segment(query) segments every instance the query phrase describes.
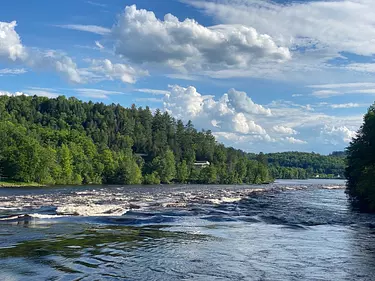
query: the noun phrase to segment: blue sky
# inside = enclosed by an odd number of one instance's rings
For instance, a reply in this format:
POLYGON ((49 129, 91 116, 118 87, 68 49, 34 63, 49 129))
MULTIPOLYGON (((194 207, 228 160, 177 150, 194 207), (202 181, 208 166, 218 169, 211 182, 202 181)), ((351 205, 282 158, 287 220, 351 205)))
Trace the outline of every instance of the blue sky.
POLYGON ((111 0, 25 1, 4 1, 0 13, 0 94, 9 95, 75 96, 86 101, 90 100, 129 106, 134 103, 140 106, 149 106, 153 109, 160 108, 185 121, 192 120, 197 128, 211 129, 220 142, 252 152, 303 151, 325 153, 344 149, 361 124, 366 109, 373 103, 375 92, 375 32, 374 26, 375 2, 370 0, 324 1, 289 1, 230 0, 203 1, 199 0, 129 1, 111 0))

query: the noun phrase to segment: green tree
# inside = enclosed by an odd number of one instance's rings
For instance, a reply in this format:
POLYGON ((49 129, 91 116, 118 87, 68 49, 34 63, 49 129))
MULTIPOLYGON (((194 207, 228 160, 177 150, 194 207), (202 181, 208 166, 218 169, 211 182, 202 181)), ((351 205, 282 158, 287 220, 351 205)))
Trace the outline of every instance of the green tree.
POLYGON ((189 176, 187 162, 186 164, 186 160, 184 160, 178 164, 177 169, 177 176, 176 178, 178 182, 182 183, 186 183, 187 180, 189 176))
POLYGON ((138 166, 134 158, 131 154, 127 153, 123 153, 121 152, 118 156, 118 163, 117 170, 115 176, 115 181, 116 183, 125 184, 132 184, 130 185, 140 184, 142 181, 142 177, 141 170, 138 166))
POLYGON ((154 168, 157 172, 160 177, 161 182, 165 183, 169 183, 174 179, 176 175, 176 171, 174 155, 172 151, 168 149, 163 157, 159 156, 155 157, 152 163, 154 168))
POLYGON ((114 160, 112 152, 107 148, 104 148, 100 156, 100 160, 103 165, 103 182, 108 183, 113 183, 114 181, 114 175, 116 168, 116 164, 114 160))
POLYGON ((153 172, 150 174, 145 174, 143 178, 143 184, 160 184, 160 178, 157 172, 153 172))
POLYGON ((74 183, 73 176, 73 158, 69 149, 67 145, 63 144, 62 144, 61 148, 58 151, 58 162, 61 168, 61 171, 59 177, 61 178, 57 181, 60 183, 74 183))
POLYGON ((375 182, 373 178, 375 170, 375 153, 374 149, 375 141, 375 104, 369 108, 367 113, 364 117, 364 122, 357 134, 357 135, 352 141, 346 151, 348 164, 345 173, 347 180, 347 187, 346 191, 348 194, 350 199, 354 206, 359 208, 364 211, 375 212, 375 182))
POLYGON ((217 182, 217 173, 216 168, 212 165, 211 165, 201 169, 199 176, 199 181, 202 183, 212 184, 217 182))

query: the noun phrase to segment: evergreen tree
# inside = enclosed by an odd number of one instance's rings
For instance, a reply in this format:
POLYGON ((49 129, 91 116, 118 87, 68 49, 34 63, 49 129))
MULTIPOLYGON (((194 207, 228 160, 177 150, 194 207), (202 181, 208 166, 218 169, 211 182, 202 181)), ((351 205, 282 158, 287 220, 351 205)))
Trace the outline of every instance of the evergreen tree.
POLYGON ((364 211, 375 212, 375 182, 373 178, 375 170, 375 153, 374 149, 375 141, 375 104, 369 108, 367 113, 364 117, 364 122, 357 135, 352 141, 346 151, 348 164, 345 173, 347 180, 347 190, 346 190, 353 205, 364 211))

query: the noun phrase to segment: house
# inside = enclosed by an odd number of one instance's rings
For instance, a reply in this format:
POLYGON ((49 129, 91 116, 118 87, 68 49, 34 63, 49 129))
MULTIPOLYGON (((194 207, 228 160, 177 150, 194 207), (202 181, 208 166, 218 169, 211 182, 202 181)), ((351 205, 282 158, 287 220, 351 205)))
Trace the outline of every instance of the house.
POLYGON ((144 157, 148 157, 148 154, 142 153, 134 153, 135 156, 138 156, 144 158, 144 157))
POLYGON ((195 163, 194 161, 194 165, 195 167, 199 167, 203 168, 206 167, 210 165, 210 162, 208 161, 196 161, 195 163))

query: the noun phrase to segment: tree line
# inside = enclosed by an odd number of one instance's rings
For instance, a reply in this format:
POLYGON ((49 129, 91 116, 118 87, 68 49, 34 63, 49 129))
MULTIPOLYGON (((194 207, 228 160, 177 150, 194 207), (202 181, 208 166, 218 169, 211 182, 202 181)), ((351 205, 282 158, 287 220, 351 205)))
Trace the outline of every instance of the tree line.
POLYGON ((103 103, 83 102, 73 97, 68 98, 61 96, 55 98, 18 96, 14 97, 0 96, 0 175, 9 180, 47 184, 151 184, 168 183, 218 183, 223 184, 260 183, 272 181, 267 165, 267 160, 264 154, 250 154, 218 143, 210 131, 197 131, 190 121, 185 124, 180 120, 176 120, 166 112, 157 111, 153 114, 148 107, 144 108, 133 105, 129 109, 116 104, 107 105, 103 103), (195 161, 207 161, 211 164, 201 169, 195 165, 195 161))
POLYGON ((274 178, 285 179, 304 179, 317 177, 322 178, 344 178, 344 174, 346 165, 346 152, 337 151, 332 153, 329 155, 321 155, 316 153, 294 152, 270 153, 266 155, 268 161, 270 173, 274 178))

